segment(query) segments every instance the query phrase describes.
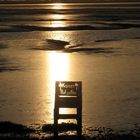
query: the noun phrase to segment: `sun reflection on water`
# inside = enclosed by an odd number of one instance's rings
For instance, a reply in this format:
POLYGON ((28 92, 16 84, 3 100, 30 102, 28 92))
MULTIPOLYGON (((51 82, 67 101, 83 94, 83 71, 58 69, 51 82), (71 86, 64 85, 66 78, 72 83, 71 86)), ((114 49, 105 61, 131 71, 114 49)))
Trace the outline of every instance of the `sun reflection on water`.
POLYGON ((49 70, 50 80, 64 80, 68 79, 69 63, 68 64, 69 59, 67 54, 65 53, 50 52, 48 55, 49 66, 49 70))
MULTIPOLYGON (((53 105, 52 103, 52 108, 54 108, 54 104, 55 88, 55 81, 68 81, 69 79, 70 68, 69 63, 70 63, 69 60, 69 55, 65 53, 50 52, 48 55, 48 59, 49 69, 49 84, 51 96, 51 98, 53 105)), ((75 115, 76 111, 75 109, 70 109, 62 108, 59 110, 60 114, 74 113, 75 115)), ((59 122, 63 122, 65 120, 62 120, 59 122)))
POLYGON ((67 18, 64 16, 66 15, 60 14, 50 14, 49 17, 50 21, 48 22, 48 26, 51 27, 65 27, 66 25, 66 23, 63 19, 67 18))
POLYGON ((52 27, 65 27, 66 26, 66 22, 62 19, 65 19, 65 15, 61 14, 54 14, 50 15, 50 18, 52 21, 51 20, 49 26, 52 27))
POLYGON ((64 3, 56 3, 52 4, 52 9, 64 9, 65 5, 64 3))
POLYGON ((50 27, 65 27, 65 22, 63 21, 54 21, 50 22, 50 27))
POLYGON ((66 17, 62 14, 53 14, 51 15, 50 15, 53 20, 61 20, 66 17))
MULTIPOLYGON (((52 108, 54 108, 55 90, 55 81, 68 81, 70 77, 69 78, 70 68, 69 55, 65 53, 51 52, 48 55, 48 59, 49 69, 48 74, 49 72, 49 84, 51 96, 51 98, 53 105, 52 103, 52 108)), ((59 111, 60 114, 76 114, 76 112, 77 110, 73 108, 60 108, 59 111)), ((59 120, 59 124, 60 123, 64 122, 63 118, 62 120, 59 120)), ((67 120, 67 122, 74 122, 74 120, 67 120)))
POLYGON ((48 73, 49 71, 49 84, 51 95, 52 98, 50 99, 54 100, 55 86, 55 81, 68 80, 69 78, 69 58, 68 54, 64 53, 50 52, 48 55, 48 62, 49 66, 48 71, 49 69, 48 73))
MULTIPOLYGON (((50 20, 49 25, 51 27, 62 27, 66 26, 66 24, 64 20, 62 20, 66 18, 64 14, 60 14, 59 12, 56 14, 50 14, 49 16, 50 20)), ((51 8, 54 10, 60 10, 65 8, 65 4, 63 3, 53 3, 55 4, 51 4, 51 8)))

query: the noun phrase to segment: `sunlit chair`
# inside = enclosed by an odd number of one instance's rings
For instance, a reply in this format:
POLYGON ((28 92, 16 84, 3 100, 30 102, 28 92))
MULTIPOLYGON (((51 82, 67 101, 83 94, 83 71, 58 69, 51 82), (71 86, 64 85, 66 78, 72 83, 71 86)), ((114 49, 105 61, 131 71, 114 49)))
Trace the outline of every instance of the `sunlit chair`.
POLYGON ((61 131, 77 131, 77 135, 80 136, 82 135, 82 82, 80 81, 56 81, 55 90, 55 99, 54 116, 54 136, 57 137, 60 130, 61 131), (76 113, 72 114, 71 113, 65 114, 60 114, 60 108, 68 108, 66 109, 72 108, 76 109, 76 113), (63 124, 59 124, 58 121, 60 119, 72 119, 76 120, 76 123, 72 124, 74 125, 66 123, 65 125, 63 124))

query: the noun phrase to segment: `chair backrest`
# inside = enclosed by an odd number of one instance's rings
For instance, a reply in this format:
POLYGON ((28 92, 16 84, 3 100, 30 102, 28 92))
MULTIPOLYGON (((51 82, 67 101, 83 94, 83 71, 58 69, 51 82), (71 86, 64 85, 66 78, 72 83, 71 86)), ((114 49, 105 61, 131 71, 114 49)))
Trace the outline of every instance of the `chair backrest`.
POLYGON ((82 82, 80 81, 56 81, 56 96, 75 96, 76 97, 81 96, 82 82))
POLYGON ((55 106, 56 110, 58 108, 77 108, 79 110, 83 109, 82 108, 82 82, 80 81, 56 81, 56 89, 55 102, 55 106))

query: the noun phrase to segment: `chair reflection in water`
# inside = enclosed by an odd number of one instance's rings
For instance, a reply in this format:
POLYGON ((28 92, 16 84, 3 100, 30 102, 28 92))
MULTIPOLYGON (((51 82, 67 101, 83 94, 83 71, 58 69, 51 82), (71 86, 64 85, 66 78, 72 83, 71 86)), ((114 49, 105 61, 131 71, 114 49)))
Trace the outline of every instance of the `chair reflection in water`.
POLYGON ((82 135, 82 82, 80 81, 56 81, 55 86, 55 98, 54 115, 54 137, 57 137, 60 130, 61 131, 77 131, 77 135, 80 136, 82 135), (62 127, 60 126, 63 124, 59 124, 58 121, 60 119, 71 119, 76 120, 74 125, 72 127, 71 125, 66 123, 66 126, 62 127), (60 114, 60 108, 72 108, 76 109, 76 113, 60 114))

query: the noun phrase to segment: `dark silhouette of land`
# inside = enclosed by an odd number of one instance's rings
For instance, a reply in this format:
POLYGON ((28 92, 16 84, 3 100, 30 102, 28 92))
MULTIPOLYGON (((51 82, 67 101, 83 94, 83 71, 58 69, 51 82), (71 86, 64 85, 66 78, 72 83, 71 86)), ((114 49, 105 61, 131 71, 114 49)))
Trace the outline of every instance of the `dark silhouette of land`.
MULTIPOLYGON (((54 139, 53 134, 49 136, 44 135, 46 134, 50 134, 53 129, 53 124, 45 124, 40 127, 40 130, 36 130, 35 128, 30 128, 29 126, 21 125, 23 124, 18 124, 5 121, 7 122, 0 122, 0 140, 46 140, 52 140, 54 139)), ((139 140, 140 138, 140 127, 139 127, 136 125, 134 129, 128 132, 121 133, 119 132, 114 132, 112 129, 108 128, 101 127, 97 128, 88 128, 90 132, 90 136, 83 134, 80 138, 75 135, 67 135, 65 134, 58 137, 59 140, 139 140)), ((62 129, 67 126, 66 125, 65 123, 63 124, 61 124, 62 129)), ((72 123, 71 122, 70 127, 74 127, 72 123)))

